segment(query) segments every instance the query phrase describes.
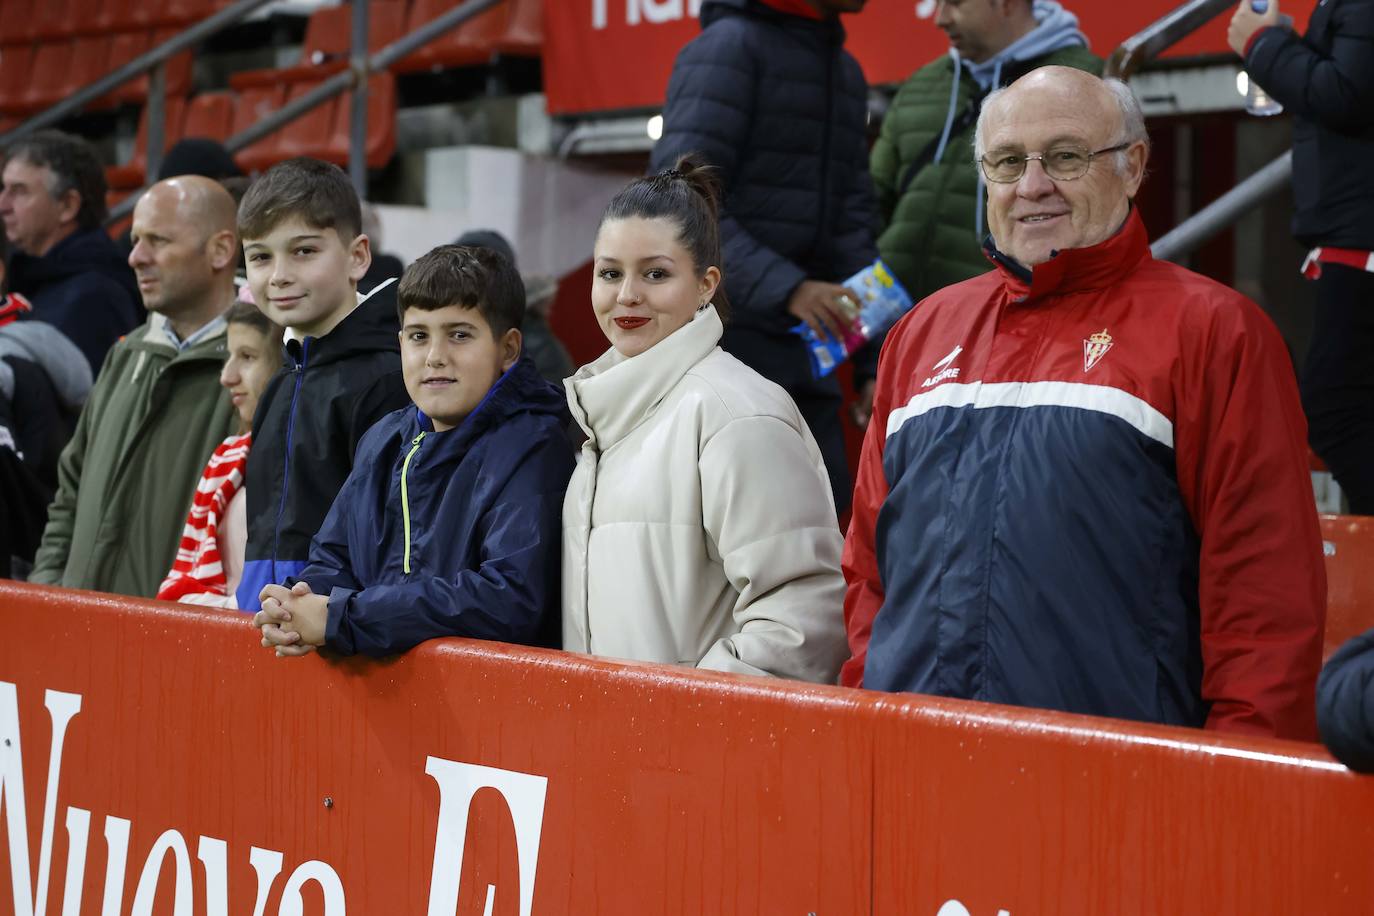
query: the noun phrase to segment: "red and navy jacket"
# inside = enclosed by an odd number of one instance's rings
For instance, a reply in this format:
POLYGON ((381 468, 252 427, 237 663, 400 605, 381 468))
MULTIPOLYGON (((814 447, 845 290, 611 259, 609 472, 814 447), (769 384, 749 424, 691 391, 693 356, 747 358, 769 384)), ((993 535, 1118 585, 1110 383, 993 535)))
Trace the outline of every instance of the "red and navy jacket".
POLYGON ((1315 737, 1314 694, 1325 615, 1325 576, 1305 447, 1305 424, 1288 355, 1276 328, 1252 302, 1219 284, 1151 256, 1144 226, 1134 211, 1121 232, 1099 246, 1062 252, 1031 272, 991 250, 996 270, 929 296, 893 328, 882 353, 872 421, 864 445, 843 564, 848 584, 845 613, 852 654, 840 677, 845 684, 1302 739, 1315 737))

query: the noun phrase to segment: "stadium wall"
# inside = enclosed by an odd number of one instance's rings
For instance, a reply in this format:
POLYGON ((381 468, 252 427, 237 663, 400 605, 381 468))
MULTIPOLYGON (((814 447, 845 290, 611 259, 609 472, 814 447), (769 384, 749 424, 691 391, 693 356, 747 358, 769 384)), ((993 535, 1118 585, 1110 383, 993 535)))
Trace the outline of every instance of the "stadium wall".
POLYGON ((259 647, 247 616, 3 582, 0 595, 0 913, 205 914, 728 914, 982 916, 1112 913, 1367 913, 1374 896, 1374 781, 1349 774, 1317 746, 1277 741, 1231 740, 1199 732, 969 703, 741 678, 460 640, 437 641, 393 660, 277 659, 259 647))

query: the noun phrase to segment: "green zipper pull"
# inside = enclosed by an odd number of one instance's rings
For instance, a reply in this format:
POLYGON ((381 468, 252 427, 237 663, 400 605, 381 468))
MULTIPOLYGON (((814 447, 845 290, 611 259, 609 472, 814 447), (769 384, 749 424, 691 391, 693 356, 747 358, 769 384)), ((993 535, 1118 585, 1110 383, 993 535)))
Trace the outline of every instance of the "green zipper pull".
POLYGON ((411 571, 410 559, 411 547, 410 516, 408 502, 408 492, 407 475, 409 463, 419 448, 426 433, 423 431, 412 440, 412 447, 405 457, 402 468, 401 487, 401 494, 403 517, 403 526, 405 542, 403 562, 403 572, 408 575, 411 571))

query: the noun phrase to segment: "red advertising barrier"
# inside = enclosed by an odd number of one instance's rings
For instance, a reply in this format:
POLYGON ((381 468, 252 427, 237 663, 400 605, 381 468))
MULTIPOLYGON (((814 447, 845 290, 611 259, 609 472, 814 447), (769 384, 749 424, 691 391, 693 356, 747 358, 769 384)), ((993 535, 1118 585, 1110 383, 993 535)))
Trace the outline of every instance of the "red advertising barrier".
MULTIPOLYGON (((661 106, 674 59, 679 49, 698 33, 699 0, 545 0, 546 42, 544 52, 545 84, 550 114, 566 114, 661 106)), ((871 84, 900 82, 925 63, 947 52, 948 40, 934 24, 936 0, 870 0, 861 14, 842 17, 848 33, 847 48, 857 57, 871 84)), ((1063 0, 1065 6, 1075 13, 1096 54, 1105 57, 1123 41, 1179 5, 1182 0, 1143 0, 1133 3, 1112 3, 1101 0, 1063 0)), ((1169 51, 1170 56, 1231 53, 1225 41, 1229 16, 1222 16, 1169 51)), ((1297 0, 1280 4, 1302 27, 1316 0, 1297 0)))
POLYGON ((1352 775, 1315 746, 1286 742, 1229 740, 1198 732, 991 706, 725 676, 457 640, 439 641, 387 662, 275 658, 259 647, 245 616, 54 589, 0 584, 0 831, 0 914, 329 914, 789 914, 793 916, 1031 916, 1035 914, 1368 914, 1374 897, 1374 779, 1352 775))

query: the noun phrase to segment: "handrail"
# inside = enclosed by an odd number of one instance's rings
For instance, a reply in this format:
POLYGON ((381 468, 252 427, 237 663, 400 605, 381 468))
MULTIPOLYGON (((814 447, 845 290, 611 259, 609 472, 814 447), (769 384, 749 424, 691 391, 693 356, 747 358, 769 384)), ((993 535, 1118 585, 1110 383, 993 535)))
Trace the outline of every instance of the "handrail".
POLYGON ((1163 260, 1175 260, 1192 252, 1266 198, 1283 189, 1289 182, 1292 172, 1292 154, 1290 150, 1248 177, 1207 206, 1175 227, 1152 244, 1152 252, 1156 258, 1163 260))
MULTIPOLYGON (((260 140, 283 126, 356 85, 359 80, 359 70, 351 67, 326 79, 306 93, 290 101, 249 127, 225 140, 223 145, 232 154, 260 140)), ((447 11, 364 59, 363 73, 382 70, 448 31, 503 0, 467 0, 461 4, 447 11)), ((132 212, 140 193, 150 185, 146 185, 138 192, 131 195, 110 211, 109 222, 118 221, 132 212)), ((354 117, 360 106, 354 105, 354 117)))
POLYGON ((1125 40, 1110 56, 1104 67, 1104 76, 1126 79, 1136 72, 1143 63, 1154 58, 1167 49, 1235 6, 1235 0, 1189 0, 1125 40))
POLYGON ((211 36, 226 27, 237 23, 272 0, 238 0, 234 4, 196 23, 159 45, 76 92, 57 104, 37 114, 8 131, 0 134, 0 146, 6 145, 39 129, 55 124, 127 82, 151 71, 148 99, 147 169, 148 174, 155 173, 163 151, 165 104, 165 64, 172 57, 211 36))

